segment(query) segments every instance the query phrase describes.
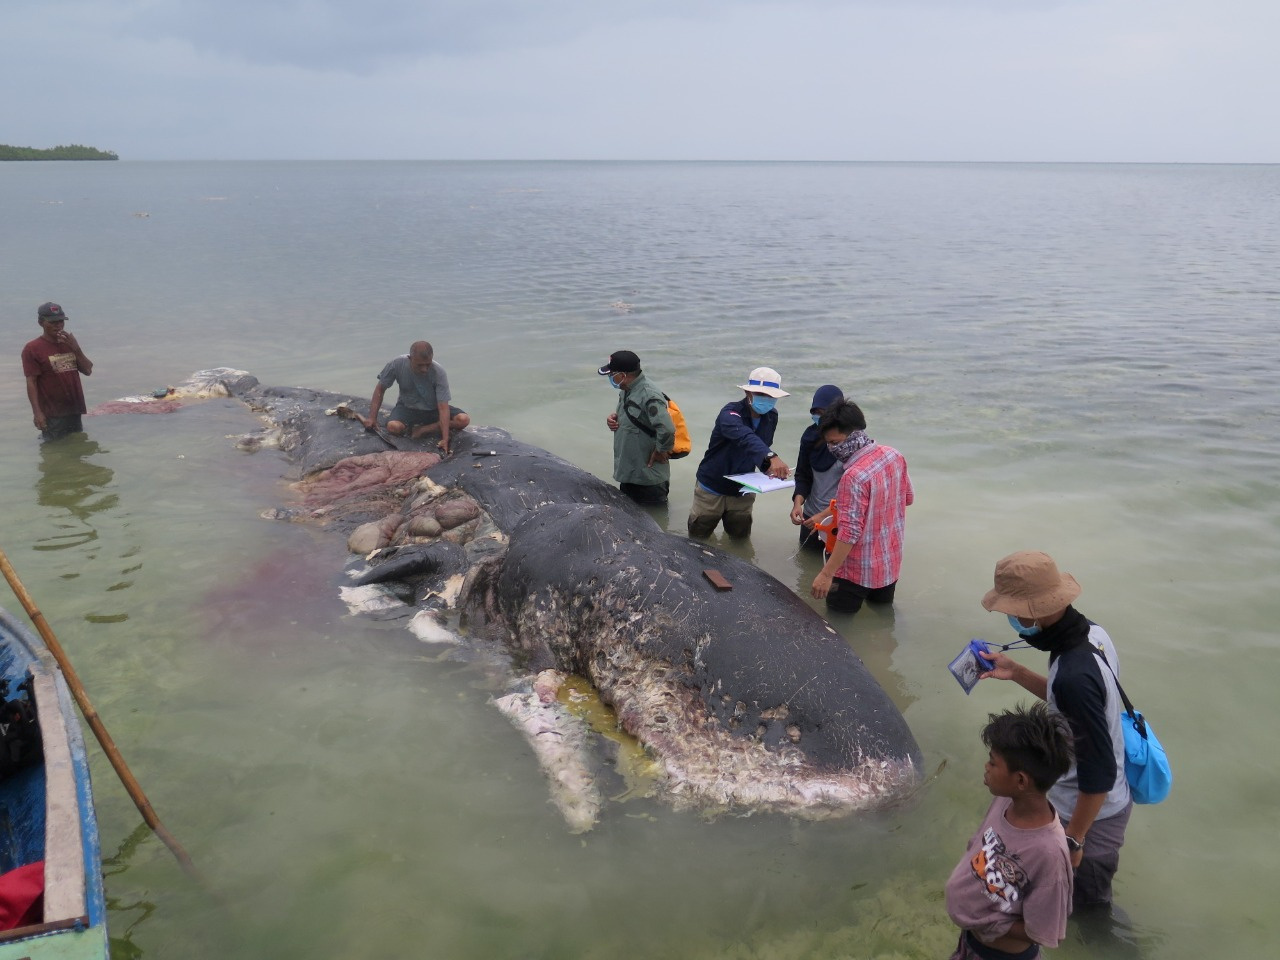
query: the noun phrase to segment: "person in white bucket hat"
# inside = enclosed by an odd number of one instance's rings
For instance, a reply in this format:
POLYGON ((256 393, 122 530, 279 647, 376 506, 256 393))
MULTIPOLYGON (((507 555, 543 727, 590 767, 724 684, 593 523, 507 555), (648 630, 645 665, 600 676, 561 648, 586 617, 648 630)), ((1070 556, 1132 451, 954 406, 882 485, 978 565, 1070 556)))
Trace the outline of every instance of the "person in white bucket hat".
POLYGON ((724 406, 717 417, 706 452, 697 470, 693 502, 688 520, 689 536, 699 538, 708 537, 722 520, 728 536, 740 538, 750 535, 755 494, 742 495, 739 483, 726 479, 726 475, 746 473, 758 468, 772 477, 785 480, 791 468, 771 449, 778 420, 776 401, 790 395, 781 388, 781 376, 774 368, 760 366, 751 371, 745 384, 738 384, 745 397, 724 406))

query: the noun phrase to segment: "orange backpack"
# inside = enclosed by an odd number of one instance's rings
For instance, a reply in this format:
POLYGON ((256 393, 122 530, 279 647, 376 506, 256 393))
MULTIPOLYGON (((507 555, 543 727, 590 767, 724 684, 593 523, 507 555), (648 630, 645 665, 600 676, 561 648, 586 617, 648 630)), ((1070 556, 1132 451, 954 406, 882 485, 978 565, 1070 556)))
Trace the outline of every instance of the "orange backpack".
MULTIPOLYGON (((669 459, 680 459, 688 456, 692 449, 690 436, 685 418, 679 407, 670 397, 663 393, 663 397, 667 401, 668 411, 674 425, 675 437, 672 450, 669 455, 669 459)), ((635 426, 651 438, 656 437, 656 431, 639 421, 628 409, 625 413, 635 426)))
POLYGON ((667 400, 668 408, 675 430, 675 438, 673 448, 670 454, 670 459, 678 459, 688 456, 691 451, 691 440, 685 417, 676 403, 664 393, 663 397, 667 400))

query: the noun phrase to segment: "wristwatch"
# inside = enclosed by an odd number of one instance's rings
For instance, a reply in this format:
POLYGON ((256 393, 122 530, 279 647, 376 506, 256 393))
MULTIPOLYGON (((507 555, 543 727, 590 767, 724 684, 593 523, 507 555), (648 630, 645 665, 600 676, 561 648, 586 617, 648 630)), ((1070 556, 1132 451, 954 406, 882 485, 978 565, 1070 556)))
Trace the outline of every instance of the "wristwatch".
POLYGON ((1084 843, 1082 840, 1078 840, 1070 835, 1066 835, 1065 838, 1070 852, 1075 853, 1084 850, 1084 843))

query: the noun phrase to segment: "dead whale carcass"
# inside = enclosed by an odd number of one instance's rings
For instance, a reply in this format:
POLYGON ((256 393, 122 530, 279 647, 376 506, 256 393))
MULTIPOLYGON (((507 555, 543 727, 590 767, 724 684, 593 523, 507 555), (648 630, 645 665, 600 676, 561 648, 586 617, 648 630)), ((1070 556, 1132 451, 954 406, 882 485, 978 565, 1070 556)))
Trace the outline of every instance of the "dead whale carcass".
MULTIPOLYGON (((502 708, 529 735, 553 783, 585 783, 574 717, 528 699, 533 675, 550 668, 587 678, 615 713, 618 724, 652 756, 659 771, 656 793, 674 806, 715 813, 777 812, 814 819, 889 805, 911 792, 919 782, 920 750, 898 709, 835 630, 782 584, 745 561, 664 531, 615 489, 559 457, 492 429, 472 428, 455 438, 453 455, 443 461, 424 444, 405 441, 394 450, 350 420, 324 414, 355 398, 307 390, 265 387, 240 376, 228 388, 269 422, 282 450, 297 464, 304 505, 274 516, 332 525, 368 563, 358 573, 379 603, 412 603, 427 611, 427 634, 460 615, 468 631, 504 640, 525 679, 502 708), (700 574, 711 566, 723 572, 737 589, 718 592, 700 574), (537 746, 537 738, 550 729, 562 729, 560 754, 537 746)), ((584 795, 558 804, 577 830, 600 808, 594 798, 584 795)))

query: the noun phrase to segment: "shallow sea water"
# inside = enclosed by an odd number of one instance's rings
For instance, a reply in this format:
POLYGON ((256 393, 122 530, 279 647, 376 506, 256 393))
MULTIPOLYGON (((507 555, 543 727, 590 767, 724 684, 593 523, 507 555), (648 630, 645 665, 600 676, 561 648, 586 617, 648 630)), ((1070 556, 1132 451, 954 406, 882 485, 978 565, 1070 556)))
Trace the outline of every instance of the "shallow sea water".
MULTIPOLYGON (((944 667, 970 636, 1006 640, 1007 625, 978 606, 996 559, 1017 548, 1045 548, 1084 585, 1079 607, 1117 640, 1126 688, 1154 722, 1176 765, 1173 797, 1134 814, 1116 888, 1133 943, 1086 943, 1074 926, 1058 956, 1178 958, 1272 952, 1280 932, 1270 893, 1279 886, 1270 741, 1276 727, 1280 430, 1275 409, 1280 299, 1280 167, 738 164, 160 163, 0 164, 0 311, 12 376, 0 382, 2 545, 71 655, 111 732, 161 816, 208 878, 208 891, 189 881, 141 822, 96 746, 93 755, 115 957, 812 958, 946 956, 954 940, 940 889, 987 805, 978 733, 987 715, 1027 695, 990 681, 966 698, 944 667), (43 300, 60 301, 97 370, 85 383, 90 404, 178 382, 200 367, 238 366, 268 382, 369 393, 380 365, 421 336, 433 341, 461 407, 608 478, 612 395, 593 371, 613 349, 631 348, 688 415, 698 455, 716 412, 756 363, 777 366, 788 389, 777 446, 791 463, 813 389, 834 381, 866 409, 872 436, 905 452, 917 490, 897 604, 835 623, 905 712, 932 778, 912 805, 873 816, 817 824, 762 817, 708 821, 635 798, 612 802, 592 834, 569 836, 520 737, 488 702, 506 680, 500 662, 419 644, 397 622, 350 617, 336 595, 346 547, 327 531, 258 518, 290 497, 278 454, 238 452, 232 439, 256 424, 237 403, 214 400, 170 416, 89 418, 86 438, 42 447, 32 430, 17 358, 43 300)), ((803 592, 818 564, 797 555, 786 499, 759 498, 751 543, 726 545, 803 592)), ((682 532, 696 459, 675 466, 669 529, 682 532)))

